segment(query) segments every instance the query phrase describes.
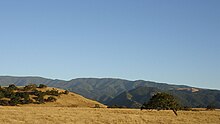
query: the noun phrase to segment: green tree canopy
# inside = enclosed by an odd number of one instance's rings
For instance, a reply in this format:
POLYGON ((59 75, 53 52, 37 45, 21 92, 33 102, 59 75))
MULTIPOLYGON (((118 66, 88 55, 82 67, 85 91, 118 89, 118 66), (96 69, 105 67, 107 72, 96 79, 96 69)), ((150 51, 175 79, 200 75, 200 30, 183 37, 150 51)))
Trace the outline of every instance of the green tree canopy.
POLYGON ((179 109, 179 105, 177 101, 174 96, 166 93, 158 93, 152 97, 149 101, 148 103, 144 103, 141 108, 141 110, 144 109, 150 109, 165 110, 175 110, 175 111, 179 109))

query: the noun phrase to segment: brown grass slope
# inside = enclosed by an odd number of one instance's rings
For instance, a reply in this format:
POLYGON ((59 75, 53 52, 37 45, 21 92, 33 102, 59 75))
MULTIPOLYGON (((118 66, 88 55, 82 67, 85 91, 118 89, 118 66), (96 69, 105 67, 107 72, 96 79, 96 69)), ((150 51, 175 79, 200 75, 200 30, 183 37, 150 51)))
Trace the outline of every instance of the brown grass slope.
MULTIPOLYGON (((69 94, 62 94, 59 96, 54 97, 58 99, 54 102, 46 102, 43 104, 28 104, 20 105, 18 106, 25 107, 90 107, 90 108, 94 107, 98 105, 98 106, 103 107, 105 108, 106 106, 96 101, 89 99, 86 98, 82 96, 72 92, 67 93, 69 94)), ((45 91, 54 89, 59 91, 60 92, 64 92, 65 90, 60 89, 56 88, 49 87, 45 88, 37 88, 37 90, 45 92, 45 91)))

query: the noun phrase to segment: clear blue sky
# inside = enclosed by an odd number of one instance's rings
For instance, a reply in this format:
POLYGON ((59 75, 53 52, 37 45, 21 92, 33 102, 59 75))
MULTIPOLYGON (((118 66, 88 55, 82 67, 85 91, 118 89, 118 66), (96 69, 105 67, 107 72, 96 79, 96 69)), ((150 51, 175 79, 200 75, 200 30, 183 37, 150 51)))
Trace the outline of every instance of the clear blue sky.
POLYGON ((177 84, 183 84, 200 87, 220 89, 220 0, 110 0, 18 0, 2 0, 0 3, 0 75, 25 76, 40 76, 50 78, 67 79, 86 77, 103 77, 120 78, 132 80, 140 79, 177 84))

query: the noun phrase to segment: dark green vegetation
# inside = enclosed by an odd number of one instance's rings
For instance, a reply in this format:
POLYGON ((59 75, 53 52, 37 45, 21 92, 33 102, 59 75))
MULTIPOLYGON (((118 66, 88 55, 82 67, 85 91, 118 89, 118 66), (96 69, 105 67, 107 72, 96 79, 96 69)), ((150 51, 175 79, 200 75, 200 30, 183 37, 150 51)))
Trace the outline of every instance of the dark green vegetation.
POLYGON ((176 97, 181 105, 187 107, 185 108, 192 107, 206 107, 209 105, 215 106, 216 108, 220 108, 220 90, 211 90, 207 89, 195 88, 199 91, 193 91, 191 87, 183 85, 171 85, 163 83, 159 83, 147 81, 139 80, 135 81, 131 81, 118 79, 105 78, 101 79, 93 78, 86 78, 74 79, 69 81, 59 80, 55 80, 47 79, 39 77, 12 77, 7 76, 3 77, 0 77, 0 85, 5 86, 11 84, 15 84, 18 86, 24 86, 30 84, 43 84, 51 87, 55 87, 68 90, 79 94, 88 98, 93 99, 100 102, 110 106, 133 107, 140 108, 143 103, 148 101, 152 96, 158 92, 166 92, 176 97))
POLYGON ((39 85, 39 87, 36 86, 38 85, 32 84, 22 87, 17 87, 16 85, 12 84, 7 87, 0 87, 0 105, 7 106, 15 106, 19 104, 31 104, 29 103, 37 104, 41 104, 47 102, 55 102, 57 99, 53 96, 59 96, 62 94, 66 94, 67 91, 63 92, 59 92, 59 91, 54 89, 50 90, 46 90, 45 92, 38 90, 48 87, 45 85, 39 85))
POLYGON ((115 105, 123 106, 124 105, 128 107, 136 108, 140 108, 144 102, 148 102, 151 97, 155 94, 159 92, 165 92, 170 94, 174 96, 178 101, 181 106, 185 108, 192 108, 190 107, 197 108, 205 108, 209 105, 215 106, 215 108, 220 108, 220 91, 216 90, 213 90, 199 89, 199 91, 195 92, 190 91, 186 90, 175 90, 177 89, 169 90, 163 90, 153 87, 146 87, 140 86, 142 87, 138 87, 129 91, 126 91, 122 93, 116 97, 110 102, 109 103, 110 106, 115 105), (124 104, 123 102, 124 100, 124 104))
POLYGON ((154 95, 148 102, 149 103, 145 103, 141 106, 141 110, 145 109, 149 109, 164 110, 173 110, 173 111, 177 117, 177 110, 179 110, 181 108, 176 99, 174 96, 167 93, 158 93, 154 95))
POLYGON ((149 103, 144 103, 141 108, 142 109, 150 109, 165 110, 176 110, 180 109, 180 107, 175 97, 172 95, 165 93, 158 93, 154 95, 148 102, 149 103))

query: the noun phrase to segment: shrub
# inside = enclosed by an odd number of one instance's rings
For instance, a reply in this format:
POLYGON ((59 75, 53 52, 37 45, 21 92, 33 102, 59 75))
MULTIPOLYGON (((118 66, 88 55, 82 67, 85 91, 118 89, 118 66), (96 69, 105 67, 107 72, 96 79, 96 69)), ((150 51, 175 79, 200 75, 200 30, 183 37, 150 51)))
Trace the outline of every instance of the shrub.
POLYGON ((10 84, 7 89, 10 90, 17 90, 18 89, 14 84, 10 84))
POLYGON ((8 100, 0 100, 0 105, 5 106, 9 106, 10 105, 8 100))
POLYGON ((0 99, 5 97, 4 93, 1 91, 0 92, 0 99))
POLYGON ((68 90, 65 90, 63 94, 67 94, 65 95, 69 94, 69 91, 68 90))
POLYGON ((33 102, 34 101, 30 99, 29 94, 28 92, 17 92, 15 96, 18 97, 20 97, 21 98, 20 103, 23 104, 28 104, 33 102))
POLYGON ((20 104, 28 104, 33 103, 33 100, 29 98, 21 100, 20 99, 20 104))
POLYGON ((11 106, 15 106, 20 103, 19 100, 20 102, 20 98, 18 97, 13 97, 15 98, 11 98, 11 101, 10 99, 9 103, 11 106))
POLYGON ((47 86, 43 84, 41 84, 37 87, 40 88, 47 88, 47 86))
POLYGON ((38 96, 43 96, 47 95, 46 92, 42 92, 42 91, 35 90, 33 93, 33 95, 38 96))
POLYGON ((183 107, 181 107, 180 110, 188 111, 192 111, 193 109, 191 107, 185 106, 183 107))
POLYGON ((32 90, 36 90, 37 86, 36 84, 31 84, 24 87, 25 92, 26 91, 32 90))
POLYGON ((99 104, 95 104, 95 107, 93 108, 100 108, 100 105, 99 104))
POLYGON ((38 104, 41 104, 45 102, 44 97, 44 95, 38 95, 38 96, 34 98, 38 104))
POLYGON ((214 104, 210 104, 205 108, 208 110, 215 110, 215 108, 216 108, 214 104))
POLYGON ((49 102, 55 102, 57 99, 54 97, 51 96, 49 97, 44 101, 49 102))
POLYGON ((35 90, 33 93, 33 95, 37 96, 33 98, 37 101, 35 102, 39 104, 46 102, 44 100, 44 95, 45 97, 46 93, 41 91, 35 90))
POLYGON ((15 97, 15 93, 11 90, 5 90, 4 93, 4 97, 8 98, 12 98, 15 97))
POLYGON ((106 107, 108 108, 128 108, 125 106, 113 105, 111 106, 106 107))
POLYGON ((52 89, 54 90, 48 90, 46 91, 46 95, 48 95, 59 96, 60 94, 58 90, 52 89))

